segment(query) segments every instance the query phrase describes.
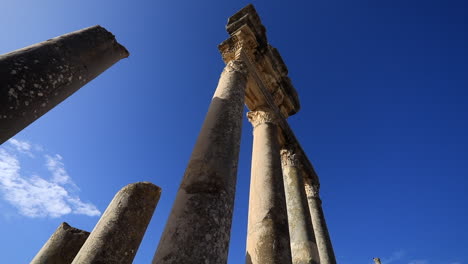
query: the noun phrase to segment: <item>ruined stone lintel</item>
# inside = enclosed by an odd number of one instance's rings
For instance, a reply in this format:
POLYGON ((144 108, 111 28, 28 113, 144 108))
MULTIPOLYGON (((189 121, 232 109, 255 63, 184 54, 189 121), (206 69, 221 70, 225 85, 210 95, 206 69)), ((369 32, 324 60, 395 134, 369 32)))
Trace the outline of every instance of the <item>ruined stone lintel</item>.
POLYGON ((73 260, 80 249, 85 242, 89 235, 89 232, 88 232, 72 227, 65 222, 63 222, 56 230, 54 233, 44 245, 33 259, 30 264, 41 264, 45 263, 50 264, 70 264, 73 260))
POLYGON ((187 263, 227 263, 227 261, 234 203, 243 111, 244 105, 245 89, 247 84, 248 74, 244 61, 230 60, 222 73, 192 153, 168 220, 152 262, 158 264, 187 263))
POLYGON ((33 122, 118 61, 129 56, 128 51, 116 41, 115 36, 102 27, 94 26, 57 37, 19 50, 0 55, 0 144, 4 142, 33 122))
MULTIPOLYGON (((231 37, 226 40, 219 45, 219 49, 225 62, 227 62, 238 57, 240 53, 244 53, 256 71, 261 74, 258 75, 268 91, 274 98, 274 102, 285 118, 298 112, 300 108, 299 100, 296 92, 289 78, 287 69, 277 49, 268 44, 266 38, 265 30, 253 6, 249 5, 231 17, 228 22, 227 29, 231 37)), ((255 109, 265 103, 258 89, 259 88, 251 87, 247 89, 246 98, 246 103, 249 109, 255 109)))
POLYGON ((96 225, 89 237, 76 256, 72 263, 75 264, 93 264, 97 263, 116 264, 128 264, 132 263, 160 197, 161 193, 161 189, 157 186, 148 182, 138 182, 126 186, 117 193, 96 225))
POLYGON ((248 116, 254 127, 251 176, 249 210, 248 217, 247 248, 246 264, 281 263, 291 263, 291 254, 284 186, 281 168, 281 162, 279 145, 277 136, 278 130, 275 120, 275 116, 270 114, 268 110, 264 109, 262 110, 249 112, 248 116))

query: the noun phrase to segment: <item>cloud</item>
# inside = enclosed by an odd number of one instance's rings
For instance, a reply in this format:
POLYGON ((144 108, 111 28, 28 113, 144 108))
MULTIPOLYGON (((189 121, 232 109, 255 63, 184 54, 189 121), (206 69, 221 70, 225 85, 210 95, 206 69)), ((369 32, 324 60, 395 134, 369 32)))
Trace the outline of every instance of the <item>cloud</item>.
POLYGON ((53 218, 72 213, 90 216, 98 216, 102 213, 92 204, 82 202, 80 198, 74 193, 78 189, 65 169, 62 157, 58 154, 52 155, 44 155, 45 161, 44 165, 52 175, 47 179, 35 174, 28 177, 21 174, 21 163, 17 154, 22 153, 32 153, 32 151, 42 151, 37 148, 34 150, 28 142, 16 140, 9 140, 10 144, 16 147, 11 149, 0 147, 0 192, 4 199, 17 208, 20 214, 31 218, 42 217, 51 217, 53 218))
POLYGON ((397 261, 402 259, 405 255, 405 252, 403 250, 399 250, 394 252, 393 252, 391 256, 386 258, 382 258, 381 261, 382 264, 390 264, 397 261))

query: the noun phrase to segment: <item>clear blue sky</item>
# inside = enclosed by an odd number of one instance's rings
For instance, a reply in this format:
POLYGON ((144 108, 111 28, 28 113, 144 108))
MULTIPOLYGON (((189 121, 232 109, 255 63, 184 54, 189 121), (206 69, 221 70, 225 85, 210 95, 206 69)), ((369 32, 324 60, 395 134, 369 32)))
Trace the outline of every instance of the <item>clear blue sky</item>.
MULTIPOLYGON (((324 209, 338 261, 342 264, 370 264, 373 257, 381 257, 386 264, 468 264, 468 47, 468 4, 464 1, 360 1, 253 1, 266 28, 270 43, 279 49, 289 69, 290 76, 299 94, 303 109, 288 120, 319 175, 324 209)), ((116 192, 126 184, 139 181, 150 181, 162 187, 163 194, 134 263, 150 263, 223 66, 216 46, 228 37, 224 27, 228 17, 249 2, 243 1, 35 1, 15 0, 2 2, 0 54, 98 23, 107 28, 129 49, 131 56, 117 64, 16 136, 16 141, 4 144, 0 150, 0 243, 2 250, 2 263, 28 263, 62 221, 67 221, 73 226, 90 231, 116 192), (8 185, 9 180, 14 179, 15 186, 8 185)), ((244 119, 235 212, 229 263, 244 263, 252 134, 251 125, 244 119)))

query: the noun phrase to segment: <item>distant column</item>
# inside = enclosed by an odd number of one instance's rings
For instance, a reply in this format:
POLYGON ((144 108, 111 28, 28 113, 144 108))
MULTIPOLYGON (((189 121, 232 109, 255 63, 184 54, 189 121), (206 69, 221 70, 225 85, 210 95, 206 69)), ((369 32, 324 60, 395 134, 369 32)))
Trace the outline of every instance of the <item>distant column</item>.
POLYGON ((266 109, 259 109, 247 113, 247 117, 254 127, 251 176, 249 209, 248 224, 246 263, 259 264, 274 264, 291 263, 291 254, 284 189, 281 165, 280 151, 278 139, 278 131, 277 120, 274 114, 270 110, 266 109))
POLYGON ((281 150, 282 167, 284 182, 287 210, 292 259, 292 264, 316 264, 320 263, 318 251, 309 211, 307 199, 304 186, 304 182, 299 160, 293 146, 289 146, 281 150))
POLYGON ((221 76, 196 143, 170 215, 153 260, 153 264, 176 263, 226 263, 227 261, 236 185, 237 170, 239 154, 244 97, 248 75, 245 63, 240 60, 234 60, 227 63, 221 76))
POLYGON ((72 263, 75 264, 131 264, 136 254, 160 197, 161 189, 157 186, 148 182, 138 182, 126 186, 117 193, 100 219, 72 263))
POLYGON ((336 261, 331 241, 329 234, 321 204, 323 204, 319 196, 319 186, 310 182, 310 180, 306 180, 305 184, 305 188, 307 196, 309 207, 310 212, 315 235, 318 248, 320 260, 320 264, 336 264, 336 261))
POLYGON ((33 259, 30 264, 70 264, 82 246, 85 242, 89 235, 89 232, 88 232, 72 227, 65 222, 63 222, 56 230, 54 233, 44 245, 33 259))
POLYGON ((373 259, 375 263, 376 264, 381 264, 380 258, 373 258, 373 259))
POLYGON ((102 27, 98 26, 93 26, 14 51, 0 56, 0 145, 33 122, 121 59, 129 56, 128 51, 116 41, 115 36, 102 27))

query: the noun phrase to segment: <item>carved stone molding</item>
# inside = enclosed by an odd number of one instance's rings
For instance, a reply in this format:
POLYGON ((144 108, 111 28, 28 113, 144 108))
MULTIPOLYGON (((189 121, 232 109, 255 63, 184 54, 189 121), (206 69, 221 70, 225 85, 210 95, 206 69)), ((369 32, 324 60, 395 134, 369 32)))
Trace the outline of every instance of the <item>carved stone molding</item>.
POLYGON ((299 154, 296 153, 293 146, 288 146, 285 148, 281 149, 280 153, 281 155, 281 159, 282 165, 283 167, 288 166, 297 167, 301 167, 301 162, 299 158, 299 154))
POLYGON ((279 120, 274 112, 267 108, 260 108, 260 109, 253 111, 248 112, 247 115, 248 120, 251 122, 254 128, 261 124, 267 123, 271 123, 277 125, 279 120))
POLYGON ((224 70, 228 72, 233 72, 235 71, 240 72, 245 74, 248 73, 248 69, 244 61, 240 60, 232 60, 228 62, 225 67, 224 70))

